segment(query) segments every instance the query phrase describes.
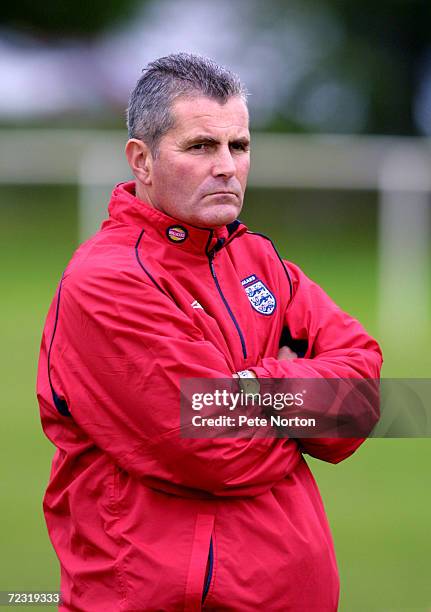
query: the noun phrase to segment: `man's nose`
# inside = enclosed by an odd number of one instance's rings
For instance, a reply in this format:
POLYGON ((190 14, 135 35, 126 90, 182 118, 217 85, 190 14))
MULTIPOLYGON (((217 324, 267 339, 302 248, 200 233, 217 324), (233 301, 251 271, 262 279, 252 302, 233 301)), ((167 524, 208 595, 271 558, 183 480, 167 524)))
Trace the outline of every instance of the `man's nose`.
POLYGON ((233 157, 232 152, 228 146, 224 147, 220 147, 216 155, 213 166, 213 176, 224 176, 229 177, 234 176, 236 172, 236 168, 235 161, 233 157))

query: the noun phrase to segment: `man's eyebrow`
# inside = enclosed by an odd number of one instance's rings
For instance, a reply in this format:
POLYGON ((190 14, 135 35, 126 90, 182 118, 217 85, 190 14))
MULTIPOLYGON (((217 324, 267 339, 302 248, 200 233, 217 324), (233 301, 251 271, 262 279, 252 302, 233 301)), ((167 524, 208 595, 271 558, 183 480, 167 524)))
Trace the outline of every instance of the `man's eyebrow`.
POLYGON ((199 143, 203 143, 218 144, 219 142, 218 140, 213 137, 208 135, 209 134, 199 134, 193 137, 185 138, 182 142, 183 145, 187 146, 199 143))
MULTIPOLYGON (((207 134, 199 134, 190 138, 183 139, 185 140, 180 143, 184 146, 191 146, 194 144, 202 143, 215 144, 219 144, 220 142, 219 140, 207 134)), ((250 145, 250 139, 244 135, 243 137, 233 138, 228 142, 231 144, 240 144, 246 146, 250 145)))
POLYGON ((249 146, 250 144, 250 138, 245 136, 241 137, 239 137, 231 140, 230 143, 239 144, 246 146, 249 146))

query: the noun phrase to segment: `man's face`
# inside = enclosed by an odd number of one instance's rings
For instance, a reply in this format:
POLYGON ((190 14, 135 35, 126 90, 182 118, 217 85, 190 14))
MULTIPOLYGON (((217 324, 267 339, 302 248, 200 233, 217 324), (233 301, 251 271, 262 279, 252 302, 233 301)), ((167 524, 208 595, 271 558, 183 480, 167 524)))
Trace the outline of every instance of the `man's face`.
POLYGON ((203 96, 190 98, 179 98, 173 105, 172 111, 175 118, 175 126, 160 139, 157 156, 152 161, 151 183, 146 189, 154 207, 179 220, 198 227, 215 227, 224 225, 235 220, 241 211, 250 163, 249 145, 248 112, 245 103, 238 97, 231 98, 224 105, 212 99, 203 96))

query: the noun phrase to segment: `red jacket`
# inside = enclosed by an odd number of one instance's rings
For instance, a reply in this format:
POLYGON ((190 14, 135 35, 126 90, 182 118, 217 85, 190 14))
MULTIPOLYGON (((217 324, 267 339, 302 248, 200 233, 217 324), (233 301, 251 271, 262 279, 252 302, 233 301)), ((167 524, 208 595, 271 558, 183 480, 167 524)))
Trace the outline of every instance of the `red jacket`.
POLYGON ((57 448, 44 503, 47 526, 61 565, 62 610, 91 612, 228 610, 233 612, 337 610, 339 585, 333 546, 319 491, 301 452, 335 463, 349 456, 360 445, 361 439, 184 439, 179 436, 179 379, 193 377, 230 378, 234 372, 253 366, 259 377, 378 377, 381 364, 379 347, 358 322, 340 310, 323 291, 291 263, 281 261, 271 242, 237 222, 217 230, 197 229, 173 219, 135 199, 133 182, 115 188, 109 208, 110 216, 99 232, 76 251, 64 274, 48 315, 43 335, 38 374, 38 394, 44 431, 57 448), (307 340, 306 356, 290 361, 276 360, 282 330, 288 328, 293 339, 307 340), (266 299, 256 301, 246 290, 253 275, 264 283, 266 299))

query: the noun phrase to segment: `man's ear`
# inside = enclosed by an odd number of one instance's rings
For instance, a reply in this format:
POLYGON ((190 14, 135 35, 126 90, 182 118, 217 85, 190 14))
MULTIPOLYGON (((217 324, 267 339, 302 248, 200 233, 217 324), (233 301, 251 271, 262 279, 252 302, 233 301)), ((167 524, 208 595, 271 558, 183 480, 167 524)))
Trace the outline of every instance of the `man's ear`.
POLYGON ((153 158, 150 150, 147 144, 138 139, 133 138, 128 140, 125 149, 125 153, 130 167, 133 173, 138 180, 145 185, 149 186, 152 182, 152 172, 153 158))

